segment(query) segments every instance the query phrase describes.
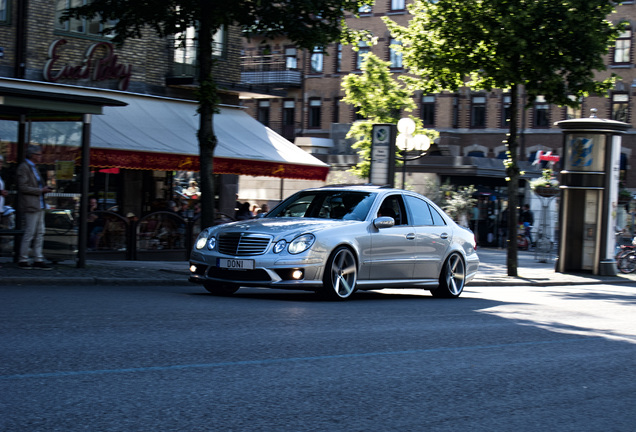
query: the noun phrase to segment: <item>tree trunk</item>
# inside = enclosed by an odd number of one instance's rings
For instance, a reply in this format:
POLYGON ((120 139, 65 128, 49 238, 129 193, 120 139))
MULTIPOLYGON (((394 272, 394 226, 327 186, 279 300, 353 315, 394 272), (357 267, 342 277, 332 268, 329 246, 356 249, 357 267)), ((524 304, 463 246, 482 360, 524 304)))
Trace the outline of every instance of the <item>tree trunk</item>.
POLYGON ((514 277, 518 276, 518 247, 517 242, 518 220, 518 210, 519 204, 518 195, 520 171, 518 164, 518 147, 517 132, 518 112, 520 111, 518 107, 518 85, 514 84, 511 88, 510 123, 508 141, 507 139, 508 157, 506 161, 506 172, 508 179, 508 209, 507 262, 507 274, 514 277))
POLYGON ((199 147, 200 177, 201 228, 212 226, 215 218, 215 194, 213 158, 217 141, 213 127, 213 115, 215 111, 217 98, 215 85, 212 75, 212 46, 213 30, 210 20, 205 17, 213 17, 213 12, 209 6, 209 2, 202 0, 201 5, 202 15, 199 23, 198 42, 199 78, 199 112, 200 122, 198 134, 199 147))

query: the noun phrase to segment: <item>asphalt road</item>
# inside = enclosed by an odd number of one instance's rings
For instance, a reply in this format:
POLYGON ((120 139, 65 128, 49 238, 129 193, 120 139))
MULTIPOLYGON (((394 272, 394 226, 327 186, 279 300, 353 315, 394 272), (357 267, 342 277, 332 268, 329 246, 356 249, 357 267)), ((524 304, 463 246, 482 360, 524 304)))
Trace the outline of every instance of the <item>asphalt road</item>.
POLYGON ((459 300, 434 299, 424 290, 360 293, 347 303, 322 302, 309 293, 243 289, 233 298, 214 297, 196 286, 121 286, 47 286, 0 287, 0 431, 540 431, 635 431, 636 423, 636 287, 600 285, 539 288, 524 287, 469 287, 459 300))

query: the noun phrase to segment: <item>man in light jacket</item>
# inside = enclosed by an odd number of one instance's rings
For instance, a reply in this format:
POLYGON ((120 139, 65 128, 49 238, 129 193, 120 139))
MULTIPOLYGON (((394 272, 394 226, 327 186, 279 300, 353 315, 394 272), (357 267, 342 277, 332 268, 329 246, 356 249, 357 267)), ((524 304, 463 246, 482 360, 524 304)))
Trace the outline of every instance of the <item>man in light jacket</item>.
POLYGON ((20 164, 17 170, 17 180, 19 196, 19 207, 25 217, 25 232, 21 243, 18 267, 25 269, 34 269, 51 270, 50 266, 45 263, 42 249, 45 230, 45 213, 46 205, 44 199, 46 193, 51 192, 52 189, 48 187, 38 171, 37 164, 41 161, 42 153, 40 146, 30 144, 26 153, 26 160, 20 164), (33 263, 29 263, 29 252, 32 245, 33 263))

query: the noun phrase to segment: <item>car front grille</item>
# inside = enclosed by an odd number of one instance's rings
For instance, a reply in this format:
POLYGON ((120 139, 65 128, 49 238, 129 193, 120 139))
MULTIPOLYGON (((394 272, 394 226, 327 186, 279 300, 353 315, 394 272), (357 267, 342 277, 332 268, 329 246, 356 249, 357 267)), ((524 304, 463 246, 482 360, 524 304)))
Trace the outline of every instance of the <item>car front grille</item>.
POLYGON ((247 233, 228 233, 220 235, 218 242, 219 242, 218 249, 220 253, 236 256, 242 256, 257 255, 265 253, 271 240, 271 236, 247 233))

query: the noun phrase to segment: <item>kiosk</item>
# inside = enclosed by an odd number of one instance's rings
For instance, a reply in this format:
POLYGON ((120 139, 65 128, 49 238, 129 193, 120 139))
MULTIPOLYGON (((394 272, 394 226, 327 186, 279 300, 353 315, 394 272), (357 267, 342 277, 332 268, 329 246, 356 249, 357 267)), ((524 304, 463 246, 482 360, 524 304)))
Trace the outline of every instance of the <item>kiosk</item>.
POLYGON ((559 250, 556 271, 561 273, 574 272, 591 272, 596 275, 617 275, 617 270, 614 258, 615 242, 615 215, 618 202, 619 172, 622 134, 631 126, 627 123, 611 120, 596 118, 594 108, 591 117, 586 119, 571 119, 554 123, 562 129, 564 134, 561 179, 561 199, 559 211, 559 250))

